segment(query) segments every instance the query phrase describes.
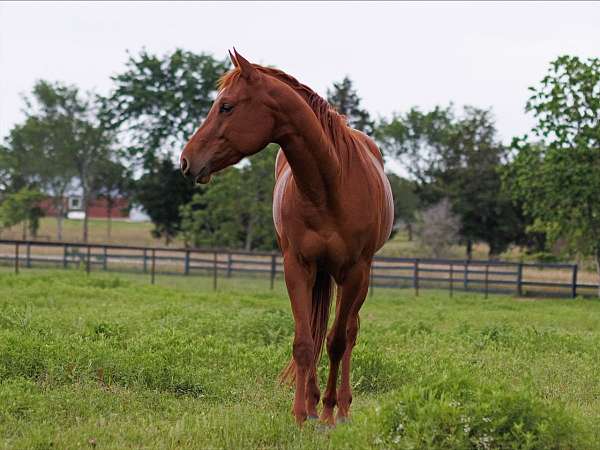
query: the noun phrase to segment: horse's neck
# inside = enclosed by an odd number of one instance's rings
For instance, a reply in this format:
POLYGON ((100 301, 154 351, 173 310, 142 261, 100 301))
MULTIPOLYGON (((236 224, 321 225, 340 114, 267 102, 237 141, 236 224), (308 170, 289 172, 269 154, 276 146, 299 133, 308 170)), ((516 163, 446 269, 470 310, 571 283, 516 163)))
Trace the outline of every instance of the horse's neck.
POLYGON ((280 124, 276 141, 281 147, 291 168, 296 184, 303 195, 316 204, 322 204, 332 198, 337 193, 336 185, 338 177, 340 163, 337 153, 332 146, 314 113, 306 103, 299 96, 294 95, 281 110, 280 124))

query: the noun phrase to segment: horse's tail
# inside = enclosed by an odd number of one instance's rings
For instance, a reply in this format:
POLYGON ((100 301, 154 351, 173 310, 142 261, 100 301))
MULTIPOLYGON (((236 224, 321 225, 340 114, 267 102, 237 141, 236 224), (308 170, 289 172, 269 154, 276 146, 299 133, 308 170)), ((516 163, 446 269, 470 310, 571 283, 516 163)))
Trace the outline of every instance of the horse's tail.
MULTIPOLYGON (((327 333, 327 328, 332 294, 333 292, 333 281, 330 275, 324 272, 317 272, 316 278, 312 293, 311 324, 311 332, 314 344, 313 351, 315 368, 317 367, 322 353, 324 343, 327 333)), ((295 364, 293 356, 290 361, 280 374, 280 383, 292 383, 295 379, 295 364)))

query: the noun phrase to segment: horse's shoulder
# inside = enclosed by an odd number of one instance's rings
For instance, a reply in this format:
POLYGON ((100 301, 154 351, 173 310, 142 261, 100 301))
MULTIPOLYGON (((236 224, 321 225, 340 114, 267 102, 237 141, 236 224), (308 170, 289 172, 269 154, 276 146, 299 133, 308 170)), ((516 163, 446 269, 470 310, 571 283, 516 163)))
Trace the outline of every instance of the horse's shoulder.
POLYGON ((277 180, 280 176, 283 170, 286 166, 288 163, 284 153, 282 149, 280 148, 277 153, 275 165, 275 177, 277 180))

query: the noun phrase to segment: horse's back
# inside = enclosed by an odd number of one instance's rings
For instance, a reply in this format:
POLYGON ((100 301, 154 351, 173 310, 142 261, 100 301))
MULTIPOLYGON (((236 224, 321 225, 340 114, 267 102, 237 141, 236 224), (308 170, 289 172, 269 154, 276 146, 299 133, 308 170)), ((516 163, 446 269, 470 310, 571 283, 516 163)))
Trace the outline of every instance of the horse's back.
POLYGON ((352 135, 367 148, 367 149, 376 159, 380 164, 383 169, 384 161, 381 153, 375 142, 369 136, 362 132, 354 129, 352 129, 352 135))
POLYGON ((376 247, 377 250, 382 247, 389 237, 393 228, 394 214, 394 206, 393 197, 389 181, 385 173, 384 164, 384 160, 380 151, 371 137, 357 130, 352 130, 353 137, 363 145, 359 147, 369 156, 363 159, 364 163, 373 170, 366 170, 374 175, 372 179, 377 181, 379 196, 379 204, 373 203, 377 212, 381 215, 379 219, 379 238, 376 247))

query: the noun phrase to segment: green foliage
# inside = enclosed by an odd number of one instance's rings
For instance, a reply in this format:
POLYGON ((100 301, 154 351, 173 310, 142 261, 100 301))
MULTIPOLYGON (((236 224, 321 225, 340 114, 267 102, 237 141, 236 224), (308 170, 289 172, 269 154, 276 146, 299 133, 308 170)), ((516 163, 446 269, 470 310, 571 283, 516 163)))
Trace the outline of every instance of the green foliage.
POLYGON ((369 112, 361 106, 361 100, 356 91, 350 78, 347 76, 340 82, 334 82, 332 88, 327 90, 327 101, 341 114, 345 116, 350 126, 369 135, 373 135, 375 128, 375 123, 370 117, 369 112))
POLYGON ((37 190, 27 188, 23 188, 15 193, 6 195, 0 202, 0 228, 7 228, 23 222, 28 222, 28 227, 32 235, 35 236, 39 226, 39 220, 44 215, 39 205, 40 201, 44 198, 43 194, 37 190))
POLYGON ((190 201, 194 193, 194 186, 191 181, 182 176, 180 170, 175 168, 170 159, 164 159, 149 172, 142 176, 135 184, 135 201, 142 205, 154 224, 153 237, 164 237, 167 244, 171 241, 174 236, 181 230, 181 224, 180 207, 190 201))
MULTIPOLYGON (((399 222, 404 223, 409 233, 409 240, 412 240, 412 227, 415 220, 415 215, 419 205, 419 199, 415 191, 416 188, 415 183, 401 177, 392 173, 388 173, 387 176, 391 187, 394 200, 394 223, 397 227, 399 222)), ((396 227, 394 233, 398 230, 396 227)))
POLYGON ((418 192, 421 199, 428 204, 434 203, 439 200, 443 192, 443 187, 437 187, 436 183, 439 176, 444 173, 453 152, 451 145, 453 138, 457 133, 454 114, 451 105, 445 108, 437 106, 430 112, 421 112, 418 108, 414 107, 404 114, 394 114, 390 120, 382 120, 377 128, 375 135, 386 157, 397 159, 417 182, 418 192))
POLYGON ((117 197, 127 195, 132 188, 131 178, 126 167, 119 162, 106 159, 99 162, 97 169, 98 171, 98 177, 94 187, 98 196, 106 199, 108 208, 112 208, 117 197))
POLYGON ((599 149, 600 145, 600 58, 590 58, 585 61, 576 56, 563 55, 551 62, 547 75, 543 78, 538 86, 529 88, 532 94, 527 102, 526 110, 533 113, 537 120, 533 133, 548 146, 553 149, 559 149, 571 150, 577 148, 599 149))
POLYGON ((157 162, 180 150, 208 113, 216 94, 216 84, 219 78, 229 67, 229 60, 220 61, 205 53, 197 54, 177 48, 172 52, 161 56, 153 55, 144 50, 137 55, 130 55, 126 64, 127 70, 112 77, 114 88, 108 97, 103 99, 103 117, 105 126, 116 130, 127 144, 125 149, 128 157, 139 159, 147 170, 151 170, 157 162))
MULTIPOLYGON (((95 104, 90 96, 82 96, 76 87, 57 82, 53 83, 41 80, 35 84, 31 97, 25 99, 27 120, 22 124, 17 125, 10 131, 4 153, 9 165, 11 190, 18 189, 25 186, 37 186, 52 196, 54 205, 60 217, 64 212, 64 196, 73 179, 76 176, 83 191, 83 207, 86 208, 89 201, 95 194, 96 186, 101 183, 101 175, 98 170, 101 164, 112 157, 111 147, 113 136, 100 126, 95 115, 95 104)), ((83 228, 83 240, 87 241, 87 219, 83 228)))
POLYGON ((269 250, 274 249, 276 245, 275 234, 272 217, 272 194, 274 186, 274 171, 275 157, 278 146, 271 145, 251 158, 246 165, 239 168, 233 167, 214 177, 211 183, 193 197, 192 201, 181 208, 183 236, 186 242, 190 245, 198 247, 207 246, 269 250))
POLYGON ((523 203, 525 213, 534 220, 533 228, 546 232, 551 242, 563 237, 572 253, 594 256, 600 273, 600 169, 600 60, 593 58, 585 62, 576 57, 562 56, 551 63, 549 71, 538 87, 531 87, 533 94, 527 104, 527 110, 533 113, 537 121, 533 131, 539 143, 531 143, 526 136, 513 142, 515 158, 505 173, 505 180, 515 199, 523 203))
POLYGON ((59 83, 51 83, 43 80, 36 83, 29 98, 25 98, 25 110, 27 117, 24 122, 13 127, 6 138, 6 146, 4 152, 5 169, 8 173, 8 189, 15 191, 27 186, 36 185, 57 197, 62 195, 76 173, 76 168, 73 163, 73 156, 78 150, 77 134, 73 130, 79 132, 80 124, 75 119, 77 114, 81 114, 81 104, 77 100, 77 88, 59 83))
POLYGON ((582 431, 575 420, 559 405, 548 405, 525 391, 514 391, 505 385, 478 384, 463 372, 423 379, 420 386, 406 386, 382 407, 382 440, 388 448, 409 449, 452 448, 469 449, 489 449, 496 448, 543 449, 577 448, 586 441, 579 435, 582 431))
POLYGON ((460 216, 461 222, 460 234, 466 243, 469 257, 472 242, 483 241, 489 245, 491 255, 497 255, 506 249, 509 244, 522 238, 524 225, 518 209, 512 203, 509 195, 503 190, 499 171, 507 150, 498 140, 491 111, 466 106, 461 117, 456 117, 451 104, 446 108, 437 107, 425 113, 413 108, 403 115, 395 115, 391 121, 383 121, 377 131, 377 137, 387 157, 397 158, 416 181, 416 191, 424 207, 436 203, 444 196, 451 200, 454 212, 460 216))

